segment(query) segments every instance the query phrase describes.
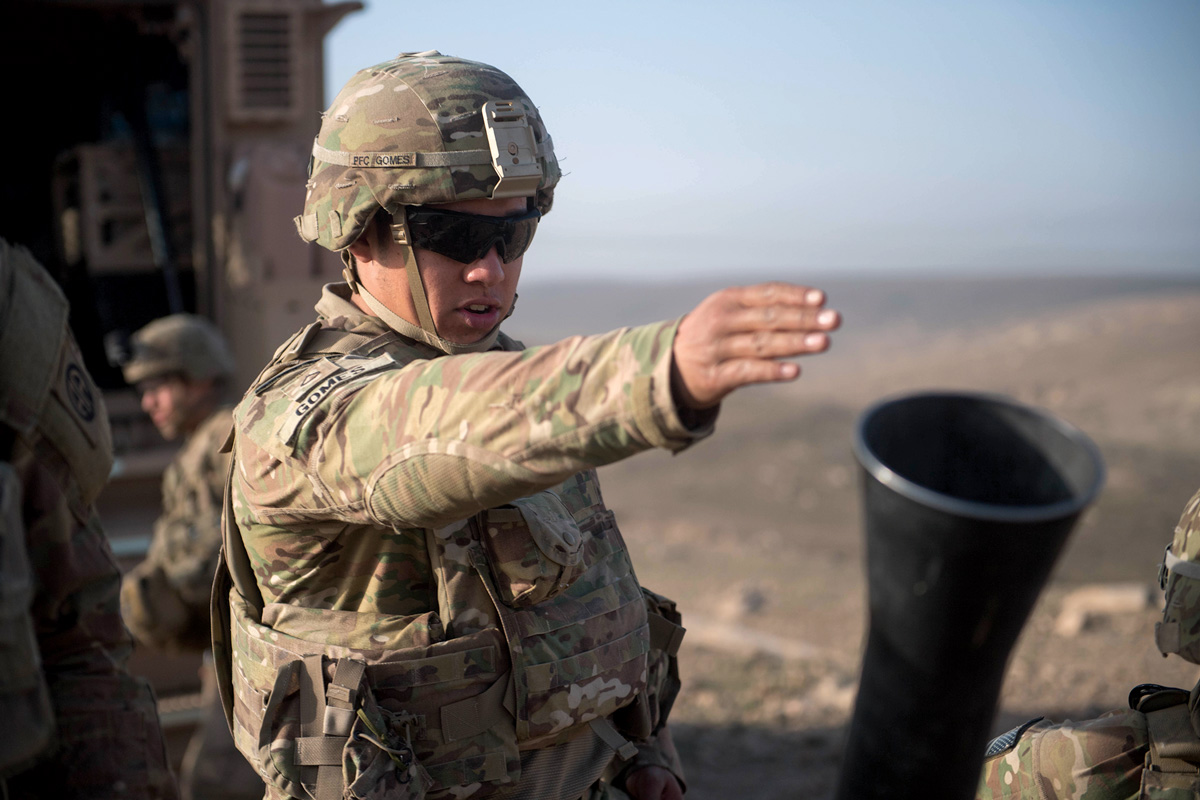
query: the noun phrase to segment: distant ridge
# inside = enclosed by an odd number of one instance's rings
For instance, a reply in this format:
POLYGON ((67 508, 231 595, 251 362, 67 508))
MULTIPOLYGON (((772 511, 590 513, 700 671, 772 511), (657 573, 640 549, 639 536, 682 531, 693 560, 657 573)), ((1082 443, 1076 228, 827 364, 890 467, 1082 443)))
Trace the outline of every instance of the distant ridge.
MULTIPOLYGON (((1076 306, 1107 298, 1200 292, 1200 274, 1172 276, 929 277, 862 276, 819 279, 811 283, 829 293, 831 306, 845 313, 846 325, 837 338, 840 347, 853 345, 862 336, 875 335, 881 327, 916 326, 932 331, 971 329, 1038 315, 1056 307, 1076 306)), ((504 329, 528 344, 548 343, 575 334, 590 334, 682 315, 710 293, 724 286, 756 282, 753 277, 739 276, 728 282, 710 278, 693 282, 635 281, 527 282, 523 287, 516 312, 504 329)))

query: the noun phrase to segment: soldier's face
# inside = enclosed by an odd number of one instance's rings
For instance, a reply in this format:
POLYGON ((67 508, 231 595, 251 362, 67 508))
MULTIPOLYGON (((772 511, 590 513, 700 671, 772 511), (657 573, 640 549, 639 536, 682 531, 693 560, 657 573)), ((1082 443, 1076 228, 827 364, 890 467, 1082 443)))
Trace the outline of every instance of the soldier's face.
POLYGON ((141 395, 141 406, 165 439, 173 440, 192 431, 204 418, 212 391, 212 381, 191 381, 181 376, 174 375, 149 379, 138 383, 136 388, 141 395))
MULTIPOLYGON (((511 311, 524 257, 519 257, 505 264, 494 247, 480 259, 465 264, 429 250, 415 248, 420 273, 432 316, 439 336, 457 344, 469 344, 479 341, 511 311)), ((485 198, 428 206, 432 208, 498 217, 518 215, 526 210, 526 198, 489 199, 485 198)), ((396 277, 393 309, 410 323, 419 324, 414 304, 401 270, 390 271, 396 277)), ((393 248, 384 255, 396 260, 400 257, 393 248)))

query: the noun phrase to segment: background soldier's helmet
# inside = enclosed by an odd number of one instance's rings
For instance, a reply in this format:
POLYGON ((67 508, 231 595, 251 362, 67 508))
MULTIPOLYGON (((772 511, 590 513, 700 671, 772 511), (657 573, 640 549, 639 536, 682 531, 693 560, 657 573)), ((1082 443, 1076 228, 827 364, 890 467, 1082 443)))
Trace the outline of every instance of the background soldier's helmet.
POLYGON ((1175 532, 1173 541, 1167 549, 1159 575, 1160 583, 1166 592, 1163 621, 1156 626, 1156 643, 1163 654, 1177 653, 1190 662, 1200 664, 1200 490, 1186 504, 1175 532))
POLYGON ((208 319, 190 314, 175 314, 151 322, 133 334, 130 342, 132 354, 122 367, 125 380, 132 385, 140 381, 173 374, 181 374, 193 381, 224 377, 233 373, 235 363, 219 330, 208 319))
POLYGON ((302 238, 337 252, 356 240, 379 208, 395 215, 402 206, 444 203, 475 198, 530 197, 544 214, 551 208, 554 187, 562 176, 550 140, 536 107, 510 77, 492 66, 431 52, 402 54, 395 59, 360 71, 348 81, 326 112, 314 146, 304 212, 295 220, 302 238))

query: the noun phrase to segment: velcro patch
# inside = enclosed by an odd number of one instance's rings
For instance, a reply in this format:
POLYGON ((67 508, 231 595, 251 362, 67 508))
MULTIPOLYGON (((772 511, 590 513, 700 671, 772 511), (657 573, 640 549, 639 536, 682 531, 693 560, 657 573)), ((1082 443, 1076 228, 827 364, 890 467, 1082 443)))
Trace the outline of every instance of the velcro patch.
POLYGON ((368 374, 397 363, 391 355, 386 353, 373 358, 346 357, 336 361, 322 360, 302 375, 294 391, 290 395, 295 402, 281 416, 274 434, 287 445, 293 444, 300 424, 336 390, 368 374))

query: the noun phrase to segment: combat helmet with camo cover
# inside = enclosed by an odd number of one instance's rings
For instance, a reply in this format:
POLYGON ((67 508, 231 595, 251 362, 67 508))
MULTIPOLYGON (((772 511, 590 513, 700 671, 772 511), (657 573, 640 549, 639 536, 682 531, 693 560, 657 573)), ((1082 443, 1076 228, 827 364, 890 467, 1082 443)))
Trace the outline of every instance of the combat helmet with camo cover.
POLYGON ((216 326, 208 320, 197 315, 180 313, 154 320, 134 333, 131 339, 131 356, 122 366, 124 378, 130 385, 149 379, 174 374, 181 374, 193 381, 230 376, 234 369, 234 361, 224 340, 216 326))
POLYGON ((1165 591, 1165 604, 1162 621, 1156 625, 1155 639, 1159 650, 1165 654, 1176 653, 1192 663, 1200 664, 1200 491, 1196 491, 1186 505, 1174 533, 1173 541, 1166 550, 1159 574, 1160 584, 1165 591))
POLYGON ((401 54, 394 59, 359 71, 347 82, 326 112, 313 149, 304 210, 295 220, 301 238, 342 254, 346 279, 380 317, 395 330, 448 353, 474 352, 490 349, 499 334, 499 324, 477 343, 462 346, 439 337, 409 243, 404 207, 482 198, 527 197, 542 214, 548 213, 561 172, 539 112, 515 80, 490 65, 429 52, 401 54), (391 215, 393 238, 400 250, 420 324, 419 328, 400 318, 357 282, 353 258, 346 249, 364 232, 380 209, 391 215))

